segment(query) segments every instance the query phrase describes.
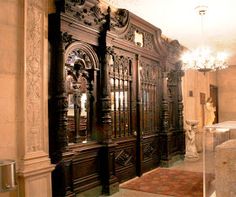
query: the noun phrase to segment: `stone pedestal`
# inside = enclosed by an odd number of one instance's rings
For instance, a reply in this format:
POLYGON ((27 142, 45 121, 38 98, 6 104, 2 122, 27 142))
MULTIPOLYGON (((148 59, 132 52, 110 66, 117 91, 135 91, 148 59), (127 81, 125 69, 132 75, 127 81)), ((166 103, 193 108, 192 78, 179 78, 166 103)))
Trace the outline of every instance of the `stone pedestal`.
POLYGON ((216 147, 215 160, 215 167, 216 193, 217 197, 235 197, 236 195, 236 139, 227 141, 216 147))
POLYGON ((196 144, 197 152, 200 153, 203 151, 203 131, 202 130, 198 130, 196 133, 196 137, 195 135, 196 140, 196 144))
POLYGON ((226 141, 230 139, 230 130, 225 128, 218 128, 216 129, 215 129, 211 131, 212 130, 207 130, 206 135, 206 150, 209 151, 215 151, 216 146, 221 144, 226 141))

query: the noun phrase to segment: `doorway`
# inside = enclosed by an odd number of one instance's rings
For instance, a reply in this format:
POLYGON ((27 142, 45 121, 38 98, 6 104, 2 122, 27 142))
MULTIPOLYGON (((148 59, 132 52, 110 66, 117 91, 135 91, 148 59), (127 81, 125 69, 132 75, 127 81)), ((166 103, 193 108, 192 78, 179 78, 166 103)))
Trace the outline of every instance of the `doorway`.
POLYGON ((218 119, 219 121, 218 116, 218 87, 211 84, 210 85, 210 97, 211 97, 213 102, 213 106, 214 106, 216 110, 215 113, 215 118, 213 124, 218 123, 218 119))

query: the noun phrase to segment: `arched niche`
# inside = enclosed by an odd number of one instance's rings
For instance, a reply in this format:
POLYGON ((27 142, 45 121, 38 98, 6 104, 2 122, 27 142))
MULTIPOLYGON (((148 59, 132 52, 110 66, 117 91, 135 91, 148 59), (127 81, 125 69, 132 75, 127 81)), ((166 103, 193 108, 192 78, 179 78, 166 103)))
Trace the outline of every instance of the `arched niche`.
POLYGON ((80 42, 76 41, 67 47, 65 53, 65 81, 66 93, 68 101, 68 110, 67 114, 68 124, 68 128, 67 135, 69 144, 80 143, 86 143, 91 140, 91 135, 93 131, 96 94, 96 78, 97 74, 96 74, 99 69, 99 63, 97 55, 93 47, 87 44, 80 42))

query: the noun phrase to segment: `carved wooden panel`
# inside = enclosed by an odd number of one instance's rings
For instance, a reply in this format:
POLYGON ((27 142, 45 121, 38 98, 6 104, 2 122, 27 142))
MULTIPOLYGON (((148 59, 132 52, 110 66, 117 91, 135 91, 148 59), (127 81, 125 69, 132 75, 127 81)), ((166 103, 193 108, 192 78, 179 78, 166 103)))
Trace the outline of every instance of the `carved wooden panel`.
POLYGON ((143 156, 142 169, 142 173, 143 173, 158 166, 160 161, 160 145, 159 136, 157 135, 148 135, 150 136, 145 136, 142 143, 143 149, 143 156))
POLYGON ((167 77, 168 78, 167 83, 168 90, 169 102, 169 124, 170 128, 178 128, 178 76, 177 71, 173 70, 172 70, 168 72, 167 77))
POLYGON ((154 49, 154 38, 153 34, 150 33, 141 28, 136 26, 137 25, 131 24, 130 25, 127 33, 124 37, 124 39, 135 44, 135 32, 136 32, 142 35, 143 39, 143 43, 142 47, 148 50, 153 51, 154 49))
POLYGON ((127 136, 132 135, 134 129, 133 126, 132 113, 133 109, 131 103, 134 96, 132 90, 133 65, 132 58, 117 54, 112 55, 112 63, 110 67, 110 72, 111 94, 111 102, 112 122, 113 138, 118 138, 127 136))
POLYGON ((122 182, 126 180, 135 176, 136 172, 136 146, 135 139, 130 139, 128 140, 120 141, 118 142, 118 146, 116 147, 115 156, 115 163, 116 175, 119 181, 122 182))
POLYGON ((151 60, 142 59, 141 62, 140 78, 141 84, 141 98, 142 102, 141 117, 141 130, 143 134, 152 133, 153 133, 157 132, 159 128, 160 106, 161 91, 159 91, 160 83, 160 78, 161 74, 159 64, 158 62, 150 61, 151 60))
POLYGON ((100 177, 100 160, 99 155, 98 153, 99 149, 91 149, 93 150, 82 151, 74 157, 73 162, 72 171, 73 181, 73 185, 75 193, 78 193, 88 189, 92 188, 101 184, 100 177))

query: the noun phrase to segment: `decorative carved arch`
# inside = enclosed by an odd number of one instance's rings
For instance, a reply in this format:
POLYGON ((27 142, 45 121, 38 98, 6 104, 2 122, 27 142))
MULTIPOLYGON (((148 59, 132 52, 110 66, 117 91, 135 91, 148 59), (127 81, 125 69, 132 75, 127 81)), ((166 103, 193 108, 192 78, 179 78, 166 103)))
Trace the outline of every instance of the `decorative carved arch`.
MULTIPOLYGON (((65 55, 66 59, 70 54, 72 52, 76 50, 80 50, 85 54, 88 56, 84 58, 90 58, 88 59, 87 60, 88 64, 84 65, 87 67, 84 69, 90 69, 99 70, 99 61, 96 53, 93 48, 90 45, 77 41, 72 43, 66 48, 65 55)), ((86 61, 85 59, 85 63, 86 61)))

